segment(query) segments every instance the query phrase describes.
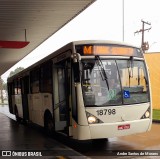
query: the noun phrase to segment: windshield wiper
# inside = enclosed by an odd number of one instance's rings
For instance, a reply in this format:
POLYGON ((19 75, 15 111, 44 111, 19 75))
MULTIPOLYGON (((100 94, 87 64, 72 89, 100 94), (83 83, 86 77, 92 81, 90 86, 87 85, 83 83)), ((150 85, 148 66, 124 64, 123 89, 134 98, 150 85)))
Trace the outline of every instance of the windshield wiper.
POLYGON ((133 78, 133 56, 131 56, 130 58, 130 62, 128 59, 129 64, 130 63, 127 67, 128 67, 129 81, 129 88, 130 86, 130 78, 133 78), (131 69, 132 70, 129 69, 130 67, 131 69))
POLYGON ((97 55, 96 54, 95 58, 97 62, 98 68, 100 67, 100 71, 101 77, 103 81, 105 80, 107 85, 108 91, 109 89, 109 87, 108 78, 104 68, 101 60, 99 56, 97 55))

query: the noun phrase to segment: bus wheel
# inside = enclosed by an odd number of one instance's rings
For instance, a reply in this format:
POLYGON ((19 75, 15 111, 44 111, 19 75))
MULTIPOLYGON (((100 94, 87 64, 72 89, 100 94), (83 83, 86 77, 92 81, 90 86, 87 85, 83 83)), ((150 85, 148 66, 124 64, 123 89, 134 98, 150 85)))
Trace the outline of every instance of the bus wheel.
POLYGON ((54 130, 54 125, 53 121, 52 116, 51 114, 47 114, 45 117, 44 124, 45 131, 48 136, 53 136, 54 130))
POLYGON ((108 142, 108 138, 103 138, 101 139, 94 139, 93 138, 92 143, 97 145, 98 144, 102 144, 102 145, 107 143, 108 142))

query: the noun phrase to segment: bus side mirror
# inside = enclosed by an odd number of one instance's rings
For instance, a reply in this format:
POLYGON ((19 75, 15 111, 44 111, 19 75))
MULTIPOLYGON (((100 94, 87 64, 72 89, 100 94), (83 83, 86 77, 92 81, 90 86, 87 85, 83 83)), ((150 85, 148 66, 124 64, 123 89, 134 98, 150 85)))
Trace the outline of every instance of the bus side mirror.
POLYGON ((74 62, 73 65, 74 78, 74 82, 79 83, 80 81, 80 67, 79 62, 74 62))

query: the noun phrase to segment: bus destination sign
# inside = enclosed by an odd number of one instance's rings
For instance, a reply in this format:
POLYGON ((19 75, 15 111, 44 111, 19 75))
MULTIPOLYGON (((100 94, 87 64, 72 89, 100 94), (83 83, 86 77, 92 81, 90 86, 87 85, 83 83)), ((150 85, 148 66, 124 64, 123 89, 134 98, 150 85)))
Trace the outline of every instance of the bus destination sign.
POLYGON ((113 56, 111 55, 118 56, 135 56, 142 57, 142 55, 139 49, 132 47, 117 45, 90 45, 86 44, 88 45, 78 45, 76 48, 77 52, 81 54, 89 56, 92 55, 104 55, 113 56))

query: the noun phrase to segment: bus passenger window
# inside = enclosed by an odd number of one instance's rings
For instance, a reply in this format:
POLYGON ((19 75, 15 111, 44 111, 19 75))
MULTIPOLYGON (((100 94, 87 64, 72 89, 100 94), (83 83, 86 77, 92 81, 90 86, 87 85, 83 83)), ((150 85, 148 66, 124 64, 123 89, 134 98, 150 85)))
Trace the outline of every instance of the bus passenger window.
POLYGON ((31 92, 34 93, 38 93, 39 91, 39 81, 40 73, 39 68, 36 69, 31 72, 31 92))
POLYGON ((65 82, 64 69, 58 69, 58 77, 59 91, 59 99, 61 103, 64 99, 65 101, 65 82))
POLYGON ((14 85, 14 93, 15 95, 20 94, 21 94, 21 85, 20 80, 15 80, 14 85))
POLYGON ((41 68, 41 79, 40 77, 41 81, 40 83, 41 87, 41 92, 45 92, 50 93, 52 92, 52 62, 48 62, 44 64, 43 64, 41 68))
POLYGON ((17 81, 14 81, 13 86, 13 95, 16 95, 17 93, 17 81))
POLYGON ((21 94, 21 84, 20 80, 18 80, 17 87, 17 94, 21 94))

